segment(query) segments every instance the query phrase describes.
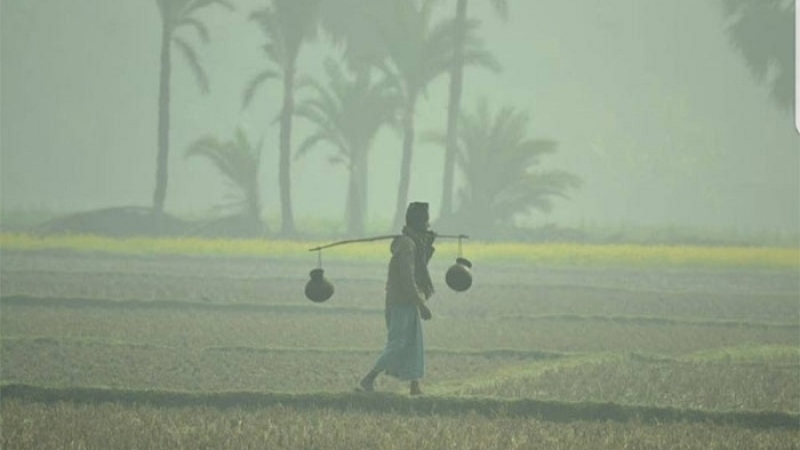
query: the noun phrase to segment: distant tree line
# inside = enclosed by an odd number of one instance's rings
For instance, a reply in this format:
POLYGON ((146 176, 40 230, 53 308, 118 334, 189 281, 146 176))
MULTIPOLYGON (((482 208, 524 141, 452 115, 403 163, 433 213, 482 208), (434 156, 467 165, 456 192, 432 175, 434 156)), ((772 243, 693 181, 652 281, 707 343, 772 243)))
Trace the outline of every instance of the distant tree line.
MULTIPOLYGON (((500 72, 500 65, 479 35, 480 21, 468 17, 467 0, 265 0, 265 6, 249 13, 249 20, 263 32, 264 69, 243 86, 242 99, 244 108, 258 100, 258 89, 267 82, 281 82, 282 93, 277 144, 281 217, 280 234, 288 238, 297 234, 293 210, 290 170, 293 157, 305 156, 323 143, 336 151, 331 162, 344 165, 348 173, 345 222, 348 235, 363 234, 367 217, 368 165, 373 139, 384 126, 399 134, 402 152, 392 228, 401 225, 409 191, 414 150, 420 133, 415 124, 416 109, 427 87, 438 77, 450 75, 446 131, 423 133, 428 141, 440 144, 445 151, 439 219, 443 223, 466 220, 476 232, 488 233, 499 224, 510 224, 517 215, 551 209, 552 200, 579 186, 581 180, 567 172, 541 170, 541 157, 556 151, 556 141, 529 138, 527 113, 506 105, 493 113, 486 99, 471 113, 461 108, 464 68, 471 67, 500 72), (321 35, 331 43, 331 55, 324 62, 324 79, 311 79, 298 73, 298 60, 304 45, 321 35), (296 118, 313 125, 313 132, 296 144, 292 127, 296 118), (454 7, 454 14, 434 14, 439 7, 454 7), (462 175, 458 187, 455 182, 455 171, 462 175)), ((233 3, 226 0, 156 0, 161 14, 162 33, 156 177, 153 208, 162 212, 167 191, 170 117, 170 78, 173 48, 180 50, 204 93, 210 85, 192 41, 207 44, 211 33, 196 13, 212 6, 237 13, 233 3)), ((227 213, 255 223, 261 223, 258 170, 262 148, 269 140, 254 145, 241 129, 228 141, 205 135, 190 145, 185 155, 209 158, 235 189, 227 213)), ((496 13, 506 18, 508 6, 506 0, 491 0, 496 13)))

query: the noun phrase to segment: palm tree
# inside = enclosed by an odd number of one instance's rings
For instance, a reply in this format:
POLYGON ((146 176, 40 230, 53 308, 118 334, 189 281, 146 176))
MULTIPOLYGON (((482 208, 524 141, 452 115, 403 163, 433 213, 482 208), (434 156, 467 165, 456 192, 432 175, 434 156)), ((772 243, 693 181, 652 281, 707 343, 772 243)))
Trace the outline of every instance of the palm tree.
POLYGON ((472 232, 487 235, 498 225, 512 223, 514 217, 535 210, 550 211, 554 197, 565 197, 565 191, 580 186, 580 180, 575 176, 566 172, 554 170, 536 170, 542 156, 556 152, 557 145, 555 141, 531 139, 527 137, 528 115, 511 107, 505 107, 493 115, 485 100, 480 102, 476 112, 462 114, 458 143, 461 151, 457 155, 457 163, 464 175, 465 186, 460 190, 459 205, 453 219, 472 228, 472 232))
POLYGON ((267 39, 264 49, 271 66, 254 77, 247 86, 244 93, 244 106, 248 105, 257 89, 264 81, 281 76, 283 84, 283 102, 280 114, 279 154, 279 178, 281 209, 281 233, 285 236, 291 236, 296 233, 291 194, 291 174, 290 176, 292 121, 295 107, 294 98, 298 56, 304 43, 317 35, 320 0, 272 0, 271 5, 252 13, 251 17, 264 33, 267 39))
MULTIPOLYGON (((467 10, 468 0, 456 0, 454 56, 450 70, 449 94, 447 120, 447 129, 443 175, 442 196, 440 207, 440 218, 449 216, 452 212, 452 198, 454 179, 455 156, 457 151, 458 121, 460 113, 461 100, 463 89, 463 71, 465 64, 465 50, 467 46, 467 40, 470 35, 469 30, 477 26, 476 22, 467 20, 467 10)), ((507 0, 491 0, 494 9, 502 18, 507 18, 507 0)))
POLYGON ((259 192, 258 173, 262 143, 253 146, 242 129, 238 129, 233 139, 229 141, 222 141, 212 136, 205 136, 192 143, 186 150, 185 157, 200 157, 207 158, 225 178, 234 191, 229 197, 230 201, 220 207, 234 214, 246 218, 250 223, 261 224, 261 204, 259 192))
POLYGON ((770 88, 771 95, 776 104, 784 110, 792 111, 795 95, 794 32, 794 2, 790 0, 723 0, 722 6, 725 14, 730 20, 727 31, 732 46, 740 51, 748 67, 759 82, 767 84, 770 88))
POLYGON ((386 57, 386 50, 381 38, 381 31, 382 25, 392 20, 392 5, 395 0, 329 0, 321 3, 320 18, 321 27, 331 39, 333 44, 342 48, 344 58, 348 66, 358 71, 362 65, 374 65, 386 57))
POLYGON ((172 45, 174 44, 185 57, 203 93, 208 93, 208 79, 200 63, 195 50, 187 41, 176 33, 182 29, 194 29, 203 44, 209 42, 209 32, 205 24, 195 17, 197 12, 201 9, 212 5, 219 5, 232 10, 233 6, 226 0, 156 0, 162 21, 162 35, 161 46, 158 114, 158 139, 156 167, 156 182, 153 198, 153 207, 158 213, 163 211, 167 188, 168 174, 170 118, 170 88, 172 61, 172 45))
MULTIPOLYGON (((395 213, 393 220, 393 228, 399 227, 402 222, 407 201, 410 182, 410 173, 415 135, 414 120, 416 105, 420 95, 431 81, 448 70, 453 58, 454 25, 452 21, 444 21, 433 25, 431 20, 434 6, 440 0, 422 0, 418 6, 415 2, 404 0, 393 0, 392 5, 393 10, 392 19, 381 27, 382 34, 389 61, 388 71, 400 90, 403 99, 402 118, 403 142, 400 175, 395 213)), ((489 53, 480 48, 470 47, 465 49, 465 61, 478 65, 493 66, 497 64, 489 53)))
POLYGON ((394 123, 399 102, 398 96, 386 80, 372 83, 370 79, 370 67, 362 66, 358 73, 351 77, 347 76, 333 60, 327 60, 325 67, 328 78, 328 88, 317 82, 310 82, 316 96, 304 100, 297 106, 297 115, 306 118, 316 126, 316 131, 305 139, 298 148, 297 154, 302 155, 318 144, 324 142, 332 145, 337 150, 337 156, 331 161, 345 164, 349 172, 346 214, 347 232, 354 236, 362 234, 365 228, 368 185, 367 169, 369 152, 374 137, 382 126, 394 123))

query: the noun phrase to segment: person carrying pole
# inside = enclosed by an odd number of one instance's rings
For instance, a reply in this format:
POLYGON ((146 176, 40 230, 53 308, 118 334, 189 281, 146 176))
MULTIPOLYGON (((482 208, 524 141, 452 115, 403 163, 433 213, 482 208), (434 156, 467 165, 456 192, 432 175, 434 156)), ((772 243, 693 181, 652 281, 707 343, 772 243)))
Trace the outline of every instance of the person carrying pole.
POLYGON ((425 302, 435 293, 427 265, 436 249, 432 245, 436 235, 429 228, 428 203, 413 202, 408 205, 406 216, 406 224, 400 236, 394 238, 390 247, 392 255, 388 265, 385 302, 385 318, 387 333, 387 339, 384 349, 375 362, 372 369, 360 380, 356 389, 365 392, 374 392, 376 379, 382 372, 410 383, 410 395, 421 395, 420 381, 423 377, 425 368, 423 335, 421 320, 429 320, 433 316, 425 302))

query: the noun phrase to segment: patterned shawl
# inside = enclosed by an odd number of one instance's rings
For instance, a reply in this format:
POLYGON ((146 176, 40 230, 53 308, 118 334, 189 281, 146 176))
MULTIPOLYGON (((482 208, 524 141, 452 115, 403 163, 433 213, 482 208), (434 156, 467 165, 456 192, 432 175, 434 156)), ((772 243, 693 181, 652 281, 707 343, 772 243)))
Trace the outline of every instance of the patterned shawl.
POLYGON ((413 240, 416 248, 415 255, 415 282, 425 295, 426 299, 430 297, 434 292, 433 284, 427 266, 436 249, 432 245, 435 235, 432 231, 418 231, 405 225, 402 231, 403 235, 407 236, 413 240))

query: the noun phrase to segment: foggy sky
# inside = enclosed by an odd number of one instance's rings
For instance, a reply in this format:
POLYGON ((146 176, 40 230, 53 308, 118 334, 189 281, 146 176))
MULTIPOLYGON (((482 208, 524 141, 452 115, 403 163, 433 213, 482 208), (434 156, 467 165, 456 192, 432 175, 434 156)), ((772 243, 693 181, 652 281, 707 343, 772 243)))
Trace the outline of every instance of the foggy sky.
MULTIPOLYGON (((729 46, 717 0, 564 0, 509 1, 511 15, 506 23, 492 13, 487 1, 470 1, 470 15, 484 20, 481 32, 503 66, 503 73, 493 74, 466 69, 463 108, 471 109, 484 96, 495 110, 508 104, 530 112, 530 137, 558 140, 559 152, 542 160, 544 169, 564 169, 581 177, 585 184, 567 200, 558 200, 552 214, 534 214, 531 223, 573 226, 668 225, 761 232, 800 230, 800 138, 794 128, 793 118, 770 102, 766 88, 756 83, 739 55, 729 46)), ((160 21, 154 0, 4 0, 0 5, 0 176, 3 208, 70 211, 109 206, 151 204, 155 172, 160 21)), ((239 125, 255 140, 265 137, 261 182, 266 216, 279 215, 277 171, 278 126, 274 122, 281 100, 280 82, 264 84, 247 110, 240 107, 243 85, 268 64, 260 49, 264 38, 247 16, 264 2, 236 0, 237 12, 210 9, 200 14, 211 30, 211 45, 203 46, 190 34, 210 79, 211 94, 202 96, 179 53, 173 55, 171 159, 166 211, 202 216, 222 201, 225 184, 206 160, 183 158, 187 144, 208 133, 229 140, 239 125)), ((332 152, 322 146, 292 164, 294 206, 300 230, 306 217, 344 219, 346 169, 327 163, 332 152)), ((370 153, 369 219, 388 221, 394 211, 401 147, 401 137, 385 130, 370 153)), ((440 198, 443 149, 418 141, 415 151, 409 199, 430 201, 435 214, 440 198)), ((447 76, 442 76, 419 104, 418 133, 446 127, 447 76)), ((300 53, 300 67, 307 75, 320 76, 324 57, 338 55, 323 38, 300 53)), ((293 142, 298 143, 309 127, 297 119, 293 142)))

